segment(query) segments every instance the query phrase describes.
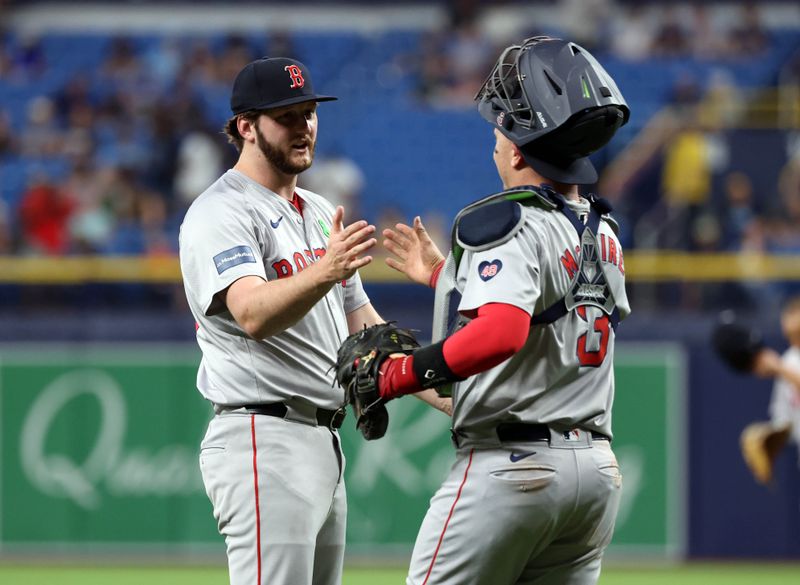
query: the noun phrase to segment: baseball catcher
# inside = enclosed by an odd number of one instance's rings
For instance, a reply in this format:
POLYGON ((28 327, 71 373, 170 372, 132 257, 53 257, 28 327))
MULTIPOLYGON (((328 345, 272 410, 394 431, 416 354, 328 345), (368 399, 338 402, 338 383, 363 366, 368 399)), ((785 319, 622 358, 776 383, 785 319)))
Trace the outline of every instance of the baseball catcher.
POLYGON ((386 400, 381 397, 378 385, 381 366, 386 359, 394 354, 407 355, 420 346, 414 335, 410 331, 396 327, 393 323, 384 323, 367 327, 349 336, 338 349, 336 367, 336 379, 345 390, 348 398, 354 409, 357 428, 368 441, 383 437, 387 430, 389 418, 385 405, 386 400))

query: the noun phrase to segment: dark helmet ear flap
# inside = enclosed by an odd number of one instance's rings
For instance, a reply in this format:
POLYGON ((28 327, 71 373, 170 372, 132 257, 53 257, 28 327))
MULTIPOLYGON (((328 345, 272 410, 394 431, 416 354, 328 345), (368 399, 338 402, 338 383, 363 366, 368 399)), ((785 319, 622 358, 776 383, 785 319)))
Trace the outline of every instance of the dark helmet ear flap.
POLYGON ((623 124, 626 117, 623 108, 619 106, 606 106, 575 115, 569 121, 553 132, 541 138, 542 146, 566 158, 578 158, 590 155, 607 144, 623 124))

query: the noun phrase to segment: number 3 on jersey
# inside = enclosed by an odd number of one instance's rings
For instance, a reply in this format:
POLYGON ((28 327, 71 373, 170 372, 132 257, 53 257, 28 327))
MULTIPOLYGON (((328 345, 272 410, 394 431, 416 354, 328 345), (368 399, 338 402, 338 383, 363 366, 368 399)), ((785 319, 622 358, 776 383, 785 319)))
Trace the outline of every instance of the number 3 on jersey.
POLYGON ((590 324, 590 330, 579 337, 577 343, 576 353, 581 366, 596 367, 600 366, 603 362, 606 356, 610 334, 610 321, 607 315, 599 309, 593 308, 592 313, 600 313, 600 315, 592 318, 587 311, 587 306, 578 306, 576 311, 580 318, 590 324), (588 350, 587 346, 598 348, 596 349, 588 350), (599 343, 596 341, 599 333, 599 343))

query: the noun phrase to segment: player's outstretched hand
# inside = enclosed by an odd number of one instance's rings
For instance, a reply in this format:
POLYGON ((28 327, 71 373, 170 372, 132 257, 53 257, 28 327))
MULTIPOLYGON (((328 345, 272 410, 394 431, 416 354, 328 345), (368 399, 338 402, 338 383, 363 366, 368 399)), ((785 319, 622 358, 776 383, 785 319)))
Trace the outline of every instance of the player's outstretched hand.
POLYGON ((770 348, 764 348, 757 353, 753 361, 753 373, 760 377, 769 378, 773 378, 780 375, 782 366, 781 357, 776 351, 770 348))
POLYGON ((338 205, 331 219, 331 229, 329 237, 327 251, 321 260, 317 263, 324 272, 324 280, 331 283, 349 279, 360 268, 372 262, 372 255, 361 256, 376 244, 376 239, 371 237, 376 227, 363 220, 357 221, 345 227, 344 222, 344 208, 338 205))
POLYGON ((413 220, 413 227, 400 223, 395 225, 396 230, 388 229, 383 230, 384 241, 382 245, 394 256, 386 258, 386 263, 392 268, 404 274, 412 281, 428 286, 435 268, 444 260, 444 256, 429 236, 419 216, 413 220))

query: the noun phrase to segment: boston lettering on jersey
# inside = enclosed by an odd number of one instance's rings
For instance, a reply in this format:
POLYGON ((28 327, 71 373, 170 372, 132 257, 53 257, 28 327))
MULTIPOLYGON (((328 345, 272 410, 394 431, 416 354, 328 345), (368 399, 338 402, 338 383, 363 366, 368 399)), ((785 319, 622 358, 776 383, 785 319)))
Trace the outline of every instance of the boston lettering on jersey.
MULTIPOLYGON (((284 258, 272 263, 272 266, 278 279, 286 278, 292 276, 295 272, 299 272, 308 267, 308 265, 323 257, 326 252, 326 248, 314 248, 313 251, 307 249, 302 252, 298 251, 294 252, 291 260, 284 258)), ((345 288, 347 280, 342 280, 341 285, 345 288)))
MULTIPOLYGON (((615 265, 619 270, 623 277, 625 273, 622 249, 619 247, 614 239, 601 233, 599 237, 600 244, 601 258, 602 262, 615 265)), ((566 270, 571 280, 578 270, 578 265, 576 259, 580 254, 580 246, 576 246, 574 255, 569 249, 566 249, 560 259, 563 266, 566 270)))
POLYGON ((292 276, 295 271, 299 272, 308 267, 308 264, 316 261, 324 256, 326 252, 326 248, 314 248, 313 251, 307 249, 302 252, 298 251, 294 252, 291 260, 284 258, 273 263, 272 267, 275 271, 278 279, 285 278, 292 276))

